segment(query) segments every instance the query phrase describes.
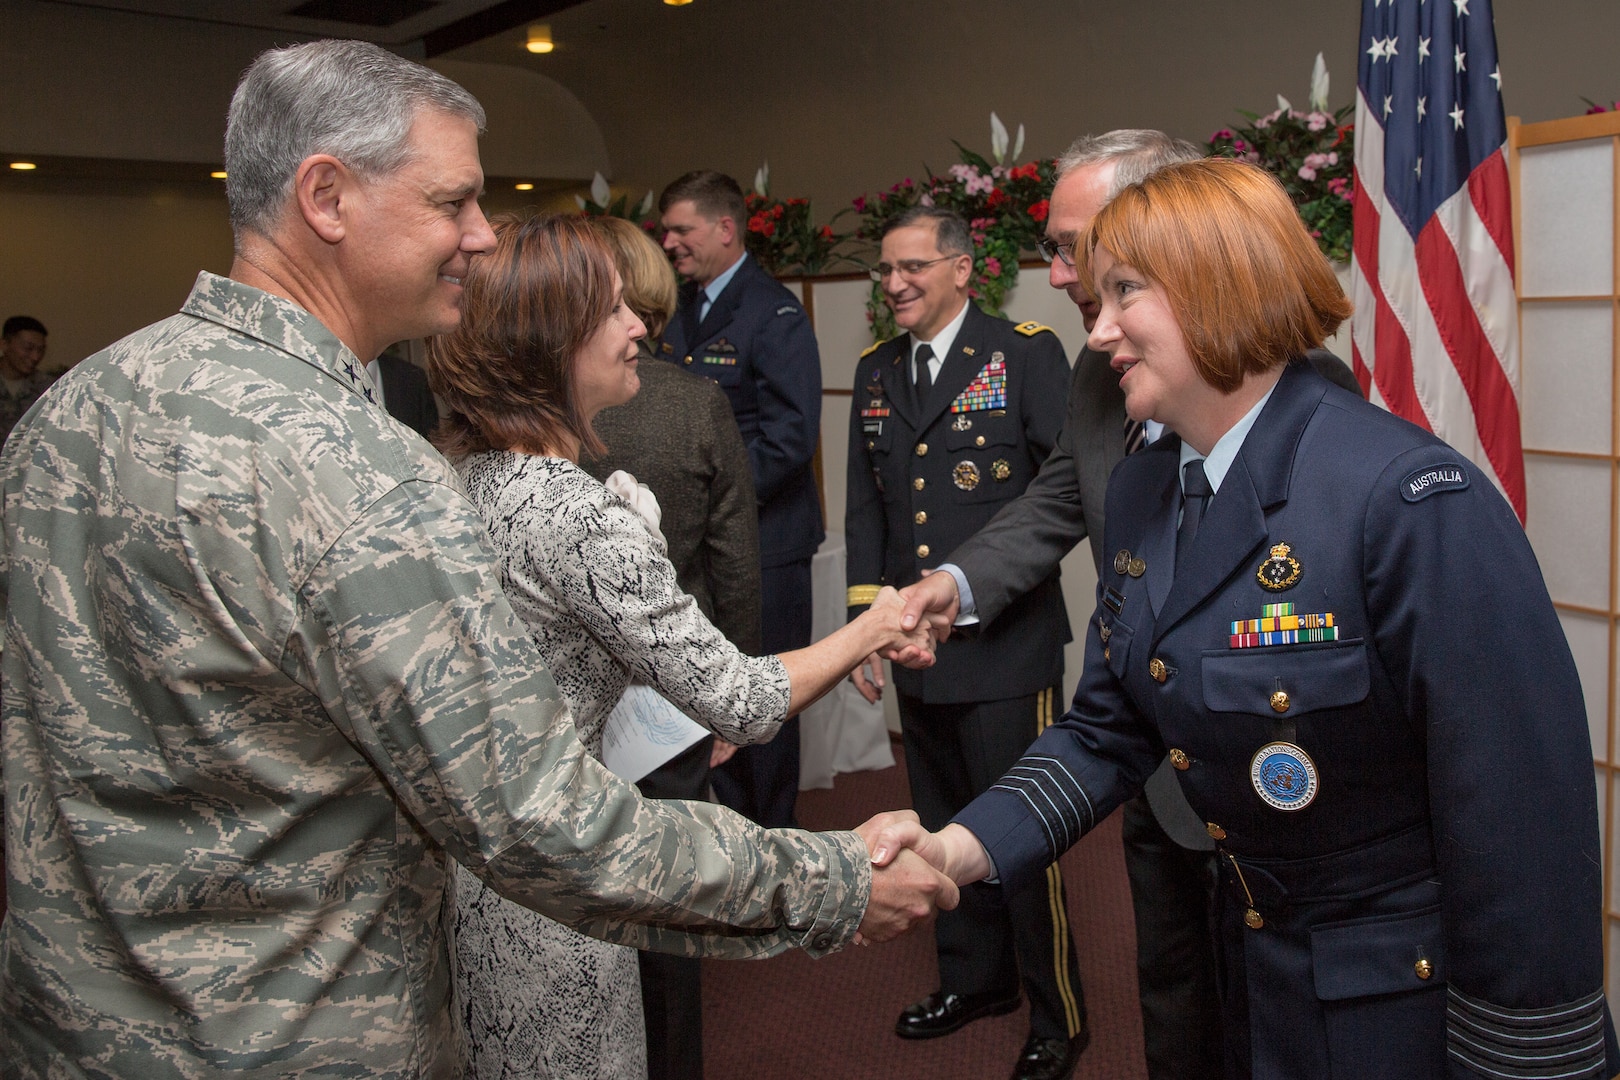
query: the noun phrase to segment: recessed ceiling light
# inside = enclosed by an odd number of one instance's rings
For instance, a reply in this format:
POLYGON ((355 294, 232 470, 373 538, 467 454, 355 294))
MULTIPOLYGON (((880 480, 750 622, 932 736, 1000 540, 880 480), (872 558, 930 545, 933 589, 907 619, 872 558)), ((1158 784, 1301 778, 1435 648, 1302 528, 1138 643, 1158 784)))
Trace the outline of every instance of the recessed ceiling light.
POLYGON ((33 162, 19 161, 10 162, 10 168, 19 171, 34 171, 38 166, 33 162))
POLYGON ((544 54, 553 51, 554 46, 549 25, 545 24, 538 24, 529 27, 527 33, 526 49, 530 52, 536 54, 544 54))
POLYGON ((530 191, 534 189, 535 185, 529 182, 515 183, 515 190, 520 191, 530 191))
POLYGON ((691 3, 693 0, 664 0, 664 3, 669 6, 684 6, 691 3))
POLYGON ((223 171, 214 171, 209 174, 211 179, 222 180, 227 178, 227 172, 223 171))

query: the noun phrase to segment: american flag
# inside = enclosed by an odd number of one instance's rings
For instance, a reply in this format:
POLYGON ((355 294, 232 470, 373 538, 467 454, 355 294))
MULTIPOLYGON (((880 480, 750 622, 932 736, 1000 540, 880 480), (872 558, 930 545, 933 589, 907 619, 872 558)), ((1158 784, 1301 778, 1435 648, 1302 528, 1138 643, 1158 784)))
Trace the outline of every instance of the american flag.
POLYGON ((1524 469, 1520 435, 1518 342, 1509 186, 1504 151, 1506 132, 1490 0, 1363 0, 1356 112, 1352 336, 1355 370, 1372 400, 1445 439, 1493 477, 1523 522, 1526 512, 1524 469))

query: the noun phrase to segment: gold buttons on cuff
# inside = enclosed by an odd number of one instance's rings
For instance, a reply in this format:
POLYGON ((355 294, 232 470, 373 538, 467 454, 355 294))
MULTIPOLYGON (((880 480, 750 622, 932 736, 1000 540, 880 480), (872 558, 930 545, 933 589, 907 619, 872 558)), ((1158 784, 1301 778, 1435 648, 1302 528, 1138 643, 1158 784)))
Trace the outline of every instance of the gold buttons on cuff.
POLYGON ((1217 841, 1224 840, 1227 835, 1225 829, 1213 822, 1206 822, 1206 831, 1211 838, 1217 841))
POLYGON ((1433 974, 1433 967, 1431 962, 1426 958, 1420 958, 1414 966, 1414 970, 1417 977, 1421 980, 1427 980, 1431 978, 1433 974))
POLYGON ((1156 657, 1151 659, 1149 666, 1149 674, 1156 681, 1162 684, 1168 679, 1168 670, 1162 659, 1156 657))
POLYGON ((1280 689, 1271 694, 1270 701, 1271 708, 1278 713, 1285 713, 1290 708, 1291 702, 1289 695, 1285 690, 1280 689))
POLYGON ((924 544, 917 547, 916 552, 918 558, 927 558, 930 553, 930 549, 928 545, 924 544))
POLYGON ((1169 759, 1173 767, 1179 771, 1187 771, 1190 767, 1190 760, 1187 754, 1182 750, 1178 748, 1172 748, 1169 752, 1169 759))
POLYGON ((924 489, 926 484, 925 479, 921 477, 917 477, 912 482, 914 490, 920 491, 924 489))
POLYGON ((918 443, 915 448, 915 452, 916 456, 921 457, 926 455, 928 451, 928 445, 925 443, 918 443))
POLYGON ((926 524, 928 520, 928 514, 924 511, 917 511, 914 516, 914 522, 918 525, 922 525, 926 524))
POLYGON ((1244 911, 1244 922, 1251 929, 1257 930, 1263 928, 1264 924, 1264 919, 1256 909, 1249 907, 1244 911))
POLYGON ((975 445, 982 448, 986 442, 984 435, 980 435, 975 438, 975 445))

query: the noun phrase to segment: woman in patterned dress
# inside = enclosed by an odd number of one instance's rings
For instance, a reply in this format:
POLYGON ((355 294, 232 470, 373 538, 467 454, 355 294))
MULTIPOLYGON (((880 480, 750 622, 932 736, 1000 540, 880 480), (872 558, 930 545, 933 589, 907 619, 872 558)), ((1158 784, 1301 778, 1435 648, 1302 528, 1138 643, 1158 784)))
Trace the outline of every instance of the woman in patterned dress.
MULTIPOLYGON (((773 657, 742 655, 678 587, 660 535, 634 507, 578 467, 579 455, 603 450, 589 423, 599 410, 631 399, 638 387, 636 348, 646 329, 624 301, 611 250, 583 218, 543 216, 495 221, 496 249, 475 262, 465 284, 462 326, 429 346, 429 380, 450 409, 436 436, 484 517, 502 565, 503 588, 526 623, 572 711, 581 742, 600 760, 604 721, 631 681, 649 685, 693 719, 739 746, 770 740, 785 717, 802 711, 875 650, 907 648, 928 652, 928 635, 899 631, 900 602, 891 588, 865 615, 812 646, 773 657)), ((498 896, 459 867, 453 909, 457 1002, 466 1026, 469 1076, 480 1078, 623 1078, 646 1074, 636 957, 631 949, 592 940, 498 896)))

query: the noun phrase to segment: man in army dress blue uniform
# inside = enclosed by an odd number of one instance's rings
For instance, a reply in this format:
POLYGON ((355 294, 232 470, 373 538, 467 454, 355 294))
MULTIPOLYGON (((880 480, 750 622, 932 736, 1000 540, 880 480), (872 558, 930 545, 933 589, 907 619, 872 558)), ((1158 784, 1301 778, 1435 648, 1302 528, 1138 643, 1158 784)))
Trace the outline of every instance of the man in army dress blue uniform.
MULTIPOLYGON (((846 524, 848 600, 850 617, 865 609, 881 585, 906 586, 932 567, 1022 492, 1052 448, 1062 424, 1070 372, 1061 343, 1048 327, 989 317, 969 301, 973 251, 965 222, 951 211, 918 206, 895 219, 883 237, 877 278, 905 334, 868 350, 858 362, 851 418, 846 524)), ((1009 767, 1052 719, 1062 676, 1063 646, 1072 638, 1056 570, 979 635, 954 635, 940 646, 937 665, 926 671, 893 670, 914 805, 924 825, 942 825, 1009 767)), ((896 1034, 918 1039, 947 1035, 977 1017, 1008 1012, 1018 1005, 1020 976, 1031 1003, 1031 1031, 1014 1076, 1031 1080, 1069 1076, 1089 1034, 1059 868, 1052 866, 1042 880, 1002 900, 994 888, 964 890, 960 907, 935 925, 941 988, 900 1015, 896 1034)))

